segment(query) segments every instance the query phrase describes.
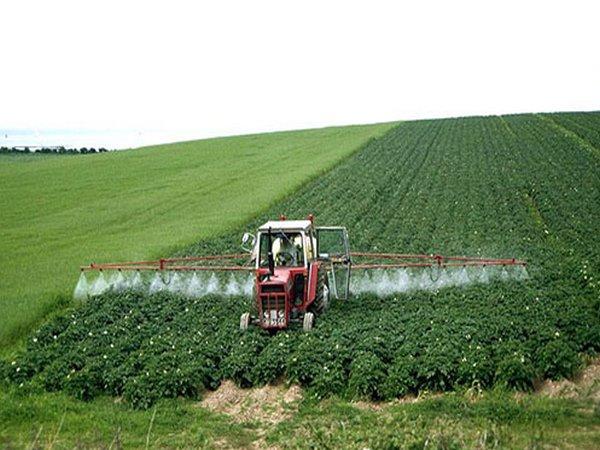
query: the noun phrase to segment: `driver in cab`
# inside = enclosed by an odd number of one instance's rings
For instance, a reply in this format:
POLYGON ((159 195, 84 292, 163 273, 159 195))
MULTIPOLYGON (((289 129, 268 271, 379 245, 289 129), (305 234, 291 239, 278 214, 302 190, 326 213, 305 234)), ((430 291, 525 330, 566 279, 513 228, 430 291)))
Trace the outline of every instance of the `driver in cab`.
POLYGON ((300 235, 296 235, 295 237, 277 237, 274 241, 272 247, 276 266, 297 266, 303 264, 302 240, 300 235))

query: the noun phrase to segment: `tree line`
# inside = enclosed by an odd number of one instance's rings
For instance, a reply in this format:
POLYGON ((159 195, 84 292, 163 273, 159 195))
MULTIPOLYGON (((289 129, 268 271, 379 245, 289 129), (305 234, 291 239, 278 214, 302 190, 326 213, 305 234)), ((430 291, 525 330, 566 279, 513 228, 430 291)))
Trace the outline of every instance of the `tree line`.
POLYGON ((35 153, 50 154, 91 154, 108 152, 109 150, 103 147, 97 148, 92 147, 88 148, 87 147, 75 148, 67 148, 63 146, 50 147, 24 146, 20 146, 6 147, 0 147, 0 154, 31 154, 35 153))

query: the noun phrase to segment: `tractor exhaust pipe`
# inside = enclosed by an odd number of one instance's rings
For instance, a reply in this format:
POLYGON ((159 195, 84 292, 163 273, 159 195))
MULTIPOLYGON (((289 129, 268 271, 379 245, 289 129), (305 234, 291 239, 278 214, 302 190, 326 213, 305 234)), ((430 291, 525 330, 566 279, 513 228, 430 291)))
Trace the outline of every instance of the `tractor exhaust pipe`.
POLYGON ((273 275, 274 275, 274 259, 272 249, 272 236, 271 227, 269 227, 267 236, 268 238, 268 259, 269 277, 273 275))

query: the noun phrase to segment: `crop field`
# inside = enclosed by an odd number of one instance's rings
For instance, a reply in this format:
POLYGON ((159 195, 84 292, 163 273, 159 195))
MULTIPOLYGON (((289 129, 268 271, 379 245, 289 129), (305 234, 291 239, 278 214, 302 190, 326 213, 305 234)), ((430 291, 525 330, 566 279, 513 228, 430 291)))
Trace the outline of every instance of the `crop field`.
POLYGON ((128 151, 89 155, 0 155, 0 229, 0 349, 12 344, 51 311, 59 309, 70 303, 70 294, 78 276, 77 266, 95 261, 114 259, 142 259, 166 254, 198 238, 206 238, 240 226, 266 207, 355 150, 370 138, 386 131, 392 125, 384 124, 264 134, 179 143, 128 151))
POLYGON ((174 248, 173 253, 188 255, 237 251, 240 234, 281 213, 293 218, 315 213, 318 224, 347 226, 353 250, 520 258, 528 261, 528 279, 494 280, 457 287, 379 295, 362 293, 335 304, 318 320, 311 334, 295 328, 272 336, 255 328, 244 333, 238 331, 238 316, 249 308, 250 299, 242 296, 190 298, 174 294, 108 293, 66 310, 31 333, 21 351, 0 363, 3 376, 10 388, 66 394, 69 399, 102 401, 107 395, 118 398, 141 414, 170 398, 199 399, 227 378, 246 388, 284 380, 304 387, 306 403, 294 418, 275 427, 267 442, 281 446, 323 445, 325 439, 345 447, 394 445, 421 448, 434 440, 439 448, 490 447, 498 446, 520 448, 537 443, 555 443, 556 436, 527 436, 527 443, 508 435, 505 426, 525 429, 532 424, 559 430, 568 422, 591 430, 582 442, 576 433, 569 436, 572 446, 592 448, 600 443, 600 408, 592 402, 581 406, 565 401, 549 404, 537 399, 518 404, 506 391, 531 391, 540 380, 572 377, 600 347, 600 154, 600 113, 500 116, 406 122, 398 125, 252 219, 233 222, 209 237, 199 235, 198 242, 174 248), (378 401, 442 391, 481 391, 504 392, 475 404, 449 394, 439 402, 393 407, 380 415, 351 408, 346 401, 378 401), (442 434, 432 441, 418 429, 448 429, 470 423, 449 437, 442 434), (404 423, 415 435, 398 435, 391 424, 404 423), (289 442, 285 437, 297 432, 301 423, 307 429, 289 442), (481 440, 481 426, 492 440, 481 440), (435 410, 444 417, 433 420, 435 410))

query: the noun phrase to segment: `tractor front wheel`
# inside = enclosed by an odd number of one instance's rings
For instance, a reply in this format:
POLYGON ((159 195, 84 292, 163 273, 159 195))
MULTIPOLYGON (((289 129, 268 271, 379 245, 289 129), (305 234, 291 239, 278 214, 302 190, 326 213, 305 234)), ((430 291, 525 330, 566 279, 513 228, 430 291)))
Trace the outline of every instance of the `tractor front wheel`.
POLYGON ((304 332, 308 332, 312 330, 314 323, 314 314, 310 312, 306 312, 303 319, 303 330, 304 332))
POLYGON ((250 314, 246 312, 247 313, 243 313, 240 318, 240 330, 242 331, 246 331, 248 328, 250 320, 250 314))

